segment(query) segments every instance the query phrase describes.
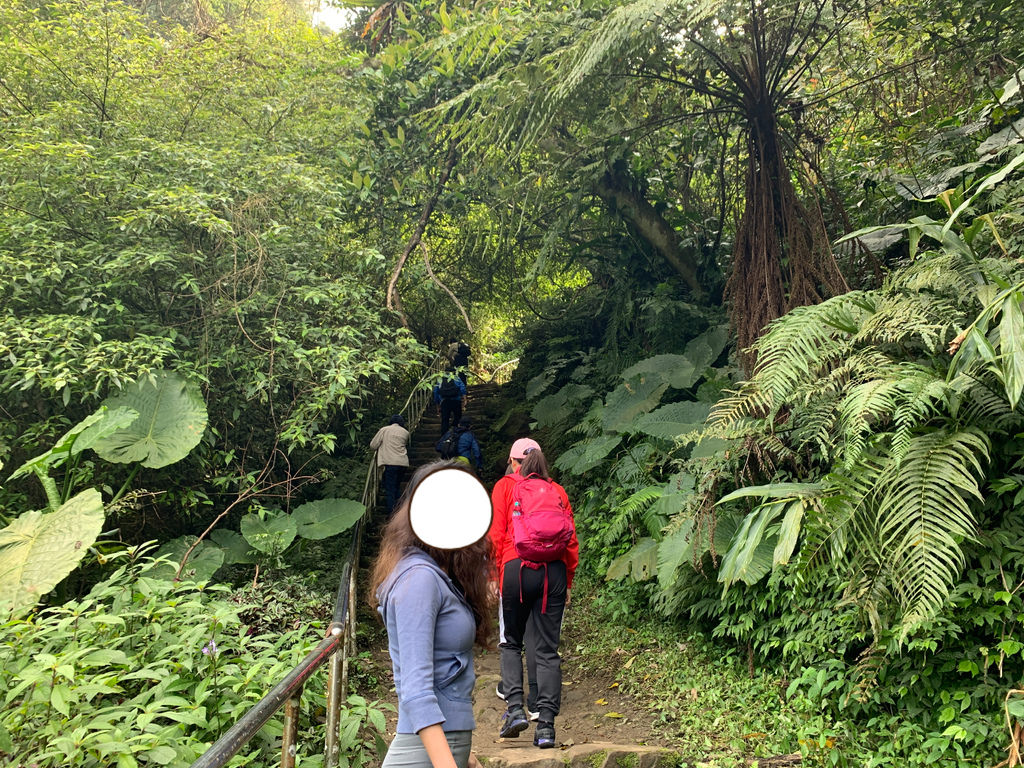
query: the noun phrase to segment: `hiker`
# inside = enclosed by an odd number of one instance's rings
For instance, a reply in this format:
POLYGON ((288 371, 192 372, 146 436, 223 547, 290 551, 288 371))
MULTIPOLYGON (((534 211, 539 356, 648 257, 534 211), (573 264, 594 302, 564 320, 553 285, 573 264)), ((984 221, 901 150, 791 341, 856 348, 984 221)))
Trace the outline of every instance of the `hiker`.
POLYGON ((525 630, 529 618, 534 622, 538 719, 533 744, 543 749, 556 747, 554 721, 560 710, 561 688, 561 669, 558 651, 563 613, 568 603, 573 577, 578 561, 578 547, 571 507, 565 490, 551 480, 546 459, 536 442, 527 438, 515 442, 509 454, 513 472, 498 482, 492 492, 494 514, 490 533, 493 561, 498 570, 501 606, 500 640, 501 688, 508 705, 498 733, 503 739, 517 736, 530 727, 523 701, 522 660, 525 630))
POLYGON ((457 425, 444 434, 440 440, 435 444, 435 449, 439 452, 442 459, 449 459, 462 460, 479 473, 482 469, 482 453, 478 441, 471 430, 472 420, 468 415, 464 415, 459 420, 457 425))
POLYGON ((471 697, 475 681, 473 645, 487 646, 491 597, 487 581, 487 563, 490 549, 486 534, 491 515, 486 491, 469 471, 447 462, 437 462, 418 468, 385 530, 371 579, 371 603, 385 623, 398 701, 398 724, 381 768, 481 768, 471 750, 472 732, 475 726, 471 697), (445 516, 438 527, 424 529, 416 521, 423 518, 416 506, 418 492, 442 473, 455 471, 463 479, 470 476, 479 491, 482 515, 466 525, 466 493, 455 492, 442 497, 446 502, 435 507, 431 514, 445 516), (459 524, 453 527, 446 524, 452 512, 450 497, 459 499, 459 524), (457 546, 450 538, 468 536, 457 546))
POLYGON ((454 337, 450 337, 447 352, 447 357, 451 364, 451 367, 458 372, 458 376, 465 386, 467 384, 467 370, 469 358, 471 354, 471 350, 468 344, 459 341, 454 337))
POLYGON ((390 417, 389 424, 381 428, 370 441, 370 448, 377 451, 377 467, 383 467, 382 484, 384 488, 387 511, 391 514, 397 501, 402 477, 409 464, 407 450, 410 434, 405 427, 405 419, 399 414, 395 414, 390 417))
POLYGON ((454 371, 449 369, 443 376, 440 382, 433 387, 433 398, 439 408, 441 419, 441 435, 445 434, 451 425, 457 424, 462 415, 463 400, 466 396, 466 388, 464 383, 456 376, 454 371))

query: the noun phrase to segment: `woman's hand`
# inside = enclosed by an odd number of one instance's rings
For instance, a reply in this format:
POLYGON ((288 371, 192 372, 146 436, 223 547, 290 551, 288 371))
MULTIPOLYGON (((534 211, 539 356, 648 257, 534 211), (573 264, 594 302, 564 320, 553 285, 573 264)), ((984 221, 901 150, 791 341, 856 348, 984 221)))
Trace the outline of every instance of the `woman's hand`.
POLYGON ((468 761, 467 768, 482 768, 482 765, 474 752, 471 752, 468 761))

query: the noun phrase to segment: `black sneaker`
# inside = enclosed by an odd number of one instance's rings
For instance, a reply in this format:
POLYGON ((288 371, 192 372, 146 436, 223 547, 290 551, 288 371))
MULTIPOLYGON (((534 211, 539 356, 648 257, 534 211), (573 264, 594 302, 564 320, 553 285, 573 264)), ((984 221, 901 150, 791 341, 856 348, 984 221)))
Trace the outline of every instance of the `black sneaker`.
POLYGON ((514 706, 509 708, 503 716, 502 723, 499 732, 500 738, 508 738, 517 737, 519 734, 528 729, 529 725, 525 712, 521 706, 514 706))
POLYGON ((543 749, 550 748, 554 748, 556 744, 555 728, 553 723, 544 721, 540 721, 536 728, 534 740, 534 745, 543 749))

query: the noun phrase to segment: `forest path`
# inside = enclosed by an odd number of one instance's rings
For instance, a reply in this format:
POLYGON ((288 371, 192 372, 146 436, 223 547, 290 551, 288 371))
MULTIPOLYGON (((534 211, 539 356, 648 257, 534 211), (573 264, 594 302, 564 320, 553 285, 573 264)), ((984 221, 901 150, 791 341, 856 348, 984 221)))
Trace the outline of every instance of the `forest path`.
MULTIPOLYGON (((678 760, 655 735, 649 708, 619 692, 610 672, 586 668, 583 657, 572 651, 587 640, 573 634, 571 621, 567 621, 562 641, 563 675, 562 711, 556 722, 558 748, 542 750, 533 745, 533 725, 516 739, 499 739, 498 729, 506 704, 495 694, 500 675, 498 649, 477 651, 475 661, 477 678, 474 695, 474 709, 477 726, 474 736, 474 750, 487 768, 564 768, 569 765, 584 768, 648 768, 678 765, 678 760)), ((473 419, 472 428, 483 450, 484 466, 481 479, 489 489, 504 472, 510 440, 498 436, 492 426, 503 423, 509 404, 503 401, 500 385, 471 383, 464 412, 473 419)), ((433 404, 427 408, 412 436, 409 452, 411 469, 440 458, 434 446, 441 435, 440 414, 433 404)), ((397 708, 397 699, 391 681, 391 667, 386 638, 381 633, 371 653, 376 672, 383 682, 381 697, 397 708)), ((390 715, 388 737, 392 737, 397 714, 390 715)))

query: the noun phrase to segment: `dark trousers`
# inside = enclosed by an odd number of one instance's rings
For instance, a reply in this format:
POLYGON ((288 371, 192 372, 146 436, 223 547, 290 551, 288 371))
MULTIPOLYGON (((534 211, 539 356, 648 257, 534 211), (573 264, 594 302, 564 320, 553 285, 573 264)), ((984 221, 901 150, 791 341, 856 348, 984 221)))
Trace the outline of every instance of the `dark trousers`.
POLYGON ((385 465, 383 473, 382 484, 384 489, 387 509, 389 515, 392 513, 399 497, 399 491, 402 477, 406 468, 404 466, 392 465, 385 465))
POLYGON ((462 402, 461 398, 450 398, 446 399, 442 399, 440 404, 441 422, 441 434, 443 435, 447 433, 450 427, 458 423, 462 415, 462 402))
POLYGON ((537 710, 541 721, 553 722, 560 710, 561 686, 561 669, 558 648, 567 592, 566 564, 558 560, 538 569, 522 567, 522 560, 516 559, 506 565, 503 573, 501 595, 503 635, 500 641, 502 689, 509 706, 523 706, 522 660, 525 632, 528 619, 532 618, 534 629, 534 653, 536 658, 537 710))

